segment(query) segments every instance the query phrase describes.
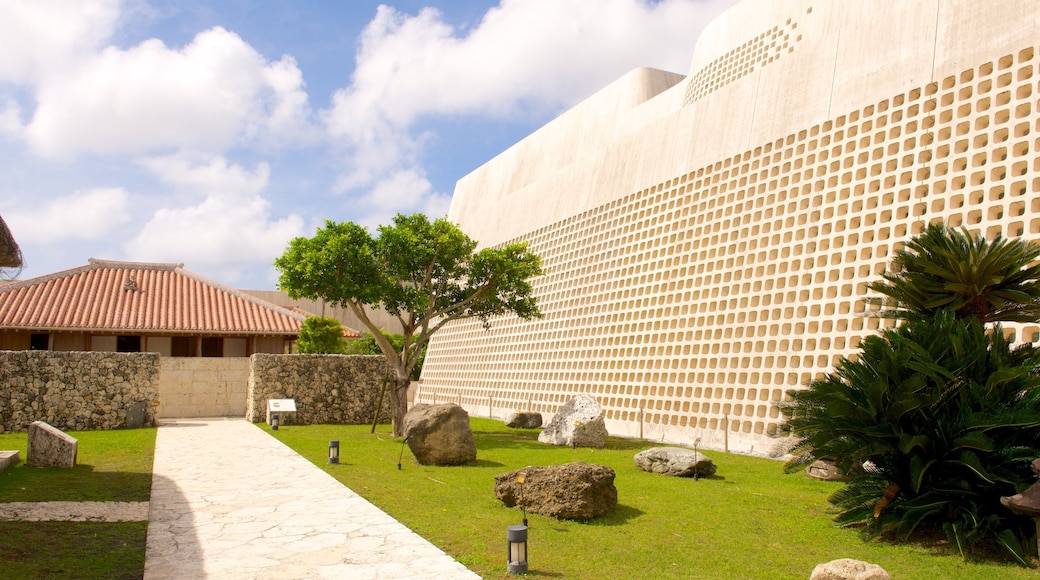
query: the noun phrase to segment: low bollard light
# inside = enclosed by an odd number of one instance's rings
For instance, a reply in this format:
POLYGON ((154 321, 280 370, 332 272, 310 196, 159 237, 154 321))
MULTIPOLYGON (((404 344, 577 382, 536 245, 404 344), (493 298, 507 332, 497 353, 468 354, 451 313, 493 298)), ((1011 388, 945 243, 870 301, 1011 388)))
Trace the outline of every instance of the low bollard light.
POLYGON ((507 569, 509 574, 526 574, 528 571, 528 556, 527 545, 528 527, 524 525, 507 526, 507 544, 508 554, 507 569))
POLYGON ((276 413, 272 413, 271 416, 271 429, 274 430, 278 430, 279 426, 279 421, 278 414, 276 413))
POLYGON ((339 452, 340 442, 337 440, 331 440, 329 443, 329 449, 328 464, 339 464, 339 452))

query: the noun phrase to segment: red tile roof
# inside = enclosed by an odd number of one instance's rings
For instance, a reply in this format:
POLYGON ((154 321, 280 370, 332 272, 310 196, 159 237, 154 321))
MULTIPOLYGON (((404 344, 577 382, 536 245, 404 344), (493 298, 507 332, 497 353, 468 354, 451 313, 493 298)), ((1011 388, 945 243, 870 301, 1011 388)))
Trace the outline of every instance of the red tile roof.
POLYGON ((43 330, 87 330, 250 335, 296 335, 305 316, 223 285, 184 269, 183 264, 126 262, 90 259, 88 265, 6 285, 0 287, 0 328, 43 330))

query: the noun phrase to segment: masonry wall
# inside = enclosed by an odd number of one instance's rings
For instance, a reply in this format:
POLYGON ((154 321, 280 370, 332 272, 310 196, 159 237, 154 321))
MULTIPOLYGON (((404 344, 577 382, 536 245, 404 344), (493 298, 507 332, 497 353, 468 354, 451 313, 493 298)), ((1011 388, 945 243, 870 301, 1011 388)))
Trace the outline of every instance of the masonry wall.
MULTIPOLYGON (((962 227, 991 239, 999 235, 1040 240, 1040 48, 1040 21, 1034 0, 902 0, 898 2, 851 0, 744 0, 713 23, 702 33, 687 77, 677 80, 655 71, 635 71, 572 109, 458 182, 449 217, 487 247, 523 240, 542 258, 545 274, 533 283, 545 318, 529 322, 501 317, 486 332, 479 322, 454 323, 433 336, 417 401, 456 400, 478 417, 493 409, 528 408, 550 415, 577 393, 590 393, 604 406, 610 432, 688 444, 700 437, 702 447, 768 454, 783 420, 775 404, 826 372, 886 322, 864 316, 863 296, 906 240, 932 221, 962 227)), ((1036 342, 1040 336, 1038 325, 1008 325, 1017 341, 1036 342)))
POLYGON ((305 355, 280 355, 256 354, 251 357, 252 365, 248 381, 247 419, 253 422, 266 421, 267 400, 272 399, 295 399, 297 412, 282 415, 281 420, 286 423, 307 424, 364 424, 372 422, 382 388, 386 383, 386 393, 381 405, 380 422, 389 421, 393 415, 392 393, 393 389, 393 375, 383 356, 305 355))
POLYGON ((59 429, 73 431, 125 428, 127 408, 132 404, 145 402, 145 425, 152 424, 154 420, 153 401, 158 399, 159 357, 153 353, 118 353, 27 351, 0 351, 0 432, 24 432, 32 421, 43 421, 59 429))
POLYGON ((244 357, 227 358, 209 357, 160 357, 161 372, 158 386, 159 414, 161 418, 175 418, 245 416, 251 359, 244 357))

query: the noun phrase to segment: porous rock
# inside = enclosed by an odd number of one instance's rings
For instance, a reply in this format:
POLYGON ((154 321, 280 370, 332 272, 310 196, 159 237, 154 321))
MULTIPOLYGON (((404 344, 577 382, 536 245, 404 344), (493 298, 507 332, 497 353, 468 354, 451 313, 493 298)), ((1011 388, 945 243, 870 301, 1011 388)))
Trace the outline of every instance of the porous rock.
POLYGON ((543 443, 562 446, 598 448, 602 448, 605 444, 608 433, 604 423, 603 410, 594 397, 587 394, 581 394, 564 404, 539 435, 538 440, 543 443))
POLYGON ((809 477, 820 480, 845 482, 850 479, 847 475, 837 468, 834 460, 830 458, 821 458, 808 466, 805 473, 809 477))
POLYGON ((532 466, 495 476, 495 496, 508 507, 520 506, 530 512, 563 519, 588 520, 613 512, 617 504, 617 490, 614 484, 615 472, 611 467, 580 462, 560 465, 542 467, 532 466), (523 484, 517 481, 523 476, 523 484))
POLYGON ((634 457, 635 464, 645 471, 666 475, 680 477, 706 477, 716 474, 717 468, 712 459, 697 451, 675 447, 656 447, 637 453, 634 457))
POLYGON ((835 560, 817 565, 810 576, 810 580, 891 580, 890 574, 878 565, 858 560, 845 558, 835 560))
POLYGON ((541 414, 536 412, 514 412, 505 419, 505 425, 511 428, 532 429, 541 427, 543 423, 543 419, 541 414))
POLYGON ((427 465, 461 465, 475 460, 477 455, 475 443, 469 421, 469 414, 458 405, 450 403, 435 405, 415 405, 406 415, 404 419, 405 435, 409 448, 420 464, 427 465))
POLYGON ((35 421, 28 426, 27 455, 26 465, 34 467, 56 467, 71 468, 75 466, 78 452, 78 441, 55 427, 41 421, 35 421))

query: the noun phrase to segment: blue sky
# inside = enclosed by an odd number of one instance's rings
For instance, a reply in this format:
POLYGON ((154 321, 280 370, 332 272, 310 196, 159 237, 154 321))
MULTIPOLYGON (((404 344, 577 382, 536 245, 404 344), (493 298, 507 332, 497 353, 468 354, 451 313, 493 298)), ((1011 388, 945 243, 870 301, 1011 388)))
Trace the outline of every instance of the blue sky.
POLYGON ((278 275, 271 264, 293 236, 310 236, 326 218, 377 227, 399 212, 446 216, 455 182, 549 120, 633 68, 644 65, 686 74, 700 29, 736 0, 391 0, 384 3, 355 0, 286 1, 282 0, 0 0, 0 211, 22 249, 26 264, 19 278, 33 277, 85 264, 89 258, 185 263, 186 268, 238 288, 274 289, 278 275))

